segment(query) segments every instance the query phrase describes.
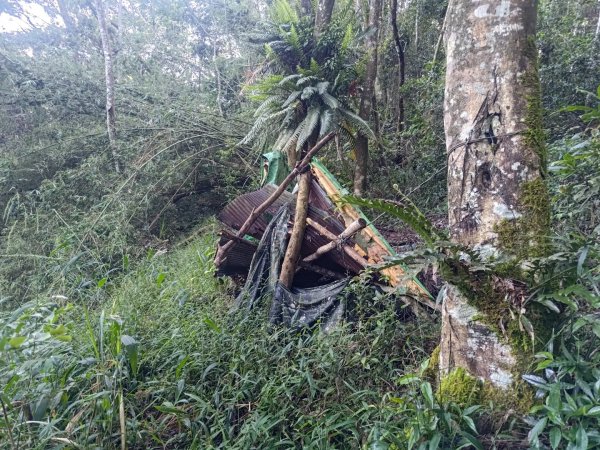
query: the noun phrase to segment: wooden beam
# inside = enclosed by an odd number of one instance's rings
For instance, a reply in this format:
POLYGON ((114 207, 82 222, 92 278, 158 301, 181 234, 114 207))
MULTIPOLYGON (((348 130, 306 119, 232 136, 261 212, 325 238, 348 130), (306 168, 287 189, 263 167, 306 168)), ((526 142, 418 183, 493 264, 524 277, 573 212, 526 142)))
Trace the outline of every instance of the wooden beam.
POLYGON ((312 176, 310 170, 300 175, 296 206, 294 218, 294 223, 282 265, 279 280, 280 284, 289 289, 291 287, 299 258, 307 221, 311 180, 312 176))
POLYGON ((321 256, 331 251, 337 247, 343 245, 344 241, 349 238, 362 229, 366 227, 367 223, 364 219, 360 218, 350 224, 342 233, 333 240, 326 244, 320 247, 312 254, 304 258, 303 261, 307 263, 313 261, 317 259, 321 256))
MULTIPOLYGON (((282 182, 278 187, 276 191, 251 213, 237 233, 237 237, 241 238, 245 235, 252 225, 265 210, 285 191, 290 183, 295 179, 297 175, 304 171, 308 166, 313 156, 334 137, 334 133, 332 132, 321 139, 305 156, 282 182)), ((234 244, 234 240, 231 240, 223 246, 219 248, 215 257, 215 265, 218 266, 224 261, 227 253, 234 244)))
MULTIPOLYGON (((359 264, 361 267, 366 268, 368 264, 366 260, 360 255, 353 248, 348 245, 342 245, 342 249, 346 254, 349 257, 359 264)), ((336 240, 337 236, 317 222, 307 217, 307 224, 315 229, 319 233, 332 241, 336 240)))

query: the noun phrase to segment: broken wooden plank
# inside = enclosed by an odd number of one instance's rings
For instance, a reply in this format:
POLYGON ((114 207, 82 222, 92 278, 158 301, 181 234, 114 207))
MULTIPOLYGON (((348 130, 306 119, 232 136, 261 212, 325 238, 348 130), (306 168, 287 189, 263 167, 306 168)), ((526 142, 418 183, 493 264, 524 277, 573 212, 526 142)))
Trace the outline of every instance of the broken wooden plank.
MULTIPOLYGON (((342 249, 346 255, 354 261, 364 269, 368 265, 365 259, 349 245, 342 245, 342 249)), ((321 234, 326 237, 331 241, 335 240, 338 237, 317 222, 307 217, 307 224, 314 228, 321 234)))
MULTIPOLYGON (((347 203, 341 199, 346 193, 325 167, 317 161, 313 161, 311 169, 315 178, 335 204, 347 225, 360 218, 367 219, 361 211, 347 203)), ((373 225, 371 223, 357 235, 356 240, 358 244, 355 249, 360 254, 364 255, 370 264, 381 264, 386 262, 386 258, 396 256, 396 253, 373 225)), ((431 298, 429 292, 415 279, 406 280, 405 270, 399 265, 382 269, 381 273, 387 277, 391 286, 404 285, 409 293, 418 297, 431 298)))
POLYGON ((318 248, 315 252, 308 256, 303 259, 303 263, 304 262, 308 263, 317 259, 323 255, 340 246, 344 244, 346 240, 362 229, 366 227, 367 224, 365 220, 361 218, 359 218, 347 227, 341 234, 337 236, 335 240, 332 240, 327 244, 318 248))

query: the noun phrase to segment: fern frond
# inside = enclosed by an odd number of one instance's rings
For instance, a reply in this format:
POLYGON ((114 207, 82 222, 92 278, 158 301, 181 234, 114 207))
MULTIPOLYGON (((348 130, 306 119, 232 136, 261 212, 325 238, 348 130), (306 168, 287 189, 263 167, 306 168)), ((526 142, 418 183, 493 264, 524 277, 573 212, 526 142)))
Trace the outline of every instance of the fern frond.
POLYGON ((366 121, 356 114, 344 108, 339 108, 340 112, 343 116, 350 124, 350 125, 359 130, 369 138, 372 139, 376 139, 375 135, 366 121))
POLYGON ((303 89, 301 97, 302 100, 306 100, 310 98, 316 93, 317 93, 317 88, 313 86, 308 86, 303 89))
POLYGON ((301 77, 301 75, 299 74, 292 74, 283 78, 279 83, 280 86, 282 86, 289 82, 290 82, 293 80, 295 80, 301 77))
POLYGON ((262 116, 266 112, 274 106, 278 105, 281 101, 281 98, 278 96, 270 96, 262 103, 258 106, 254 113, 254 117, 258 117, 262 116))
POLYGON ((320 123, 319 136, 323 136, 330 131, 331 131, 331 127, 332 121, 334 115, 332 111, 328 110, 325 110, 320 116, 320 123))
POLYGON ((296 100, 298 99, 298 98, 302 93, 302 91, 295 91, 291 93, 282 105, 282 108, 286 108, 287 107, 296 100))
POLYGON ((296 85, 299 87, 300 87, 306 84, 314 81, 318 81, 319 79, 318 77, 311 75, 307 75, 309 76, 304 76, 297 81, 296 85))
POLYGON ((297 143, 296 144, 296 150, 300 150, 308 140, 315 129, 317 125, 321 111, 318 106, 312 105, 308 110, 305 118, 303 122, 304 126, 299 134, 297 143))
POLYGON ((378 211, 387 213, 400 219, 410 227, 414 232, 418 234, 429 247, 435 246, 436 242, 445 240, 443 236, 437 232, 435 228, 419 209, 412 203, 405 204, 388 200, 376 199, 366 199, 353 196, 345 196, 342 200, 353 205, 374 209, 378 211))
POLYGON ((341 106, 338 100, 327 92, 321 94, 321 98, 324 104, 328 106, 329 108, 333 109, 337 109, 341 106))
POLYGON ((316 87, 320 95, 322 95, 326 93, 328 88, 330 84, 328 81, 323 81, 318 83, 317 83, 316 87))
POLYGON ((290 3, 286 0, 275 0, 272 7, 270 12, 272 20, 276 23, 280 24, 291 23, 298 23, 298 16, 296 12, 290 3))

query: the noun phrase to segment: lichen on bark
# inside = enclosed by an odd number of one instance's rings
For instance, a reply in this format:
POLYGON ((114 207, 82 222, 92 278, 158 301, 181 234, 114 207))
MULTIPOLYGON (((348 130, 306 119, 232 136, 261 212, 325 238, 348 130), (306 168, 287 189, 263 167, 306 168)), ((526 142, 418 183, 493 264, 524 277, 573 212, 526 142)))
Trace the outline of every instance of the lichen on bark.
POLYGON ((528 0, 489 0, 484 3, 456 0, 449 5, 446 39, 447 58, 445 116, 446 143, 448 152, 448 178, 449 222, 453 241, 465 247, 483 263, 494 267, 490 270, 477 270, 459 263, 447 267, 449 287, 445 292, 440 360, 440 373, 447 374, 458 367, 501 390, 508 389, 516 380, 528 353, 532 348, 531 329, 529 314, 537 315, 537 311, 525 311, 528 275, 522 268, 521 260, 544 256, 547 252, 550 208, 545 180, 547 157, 535 43, 535 4, 528 0))

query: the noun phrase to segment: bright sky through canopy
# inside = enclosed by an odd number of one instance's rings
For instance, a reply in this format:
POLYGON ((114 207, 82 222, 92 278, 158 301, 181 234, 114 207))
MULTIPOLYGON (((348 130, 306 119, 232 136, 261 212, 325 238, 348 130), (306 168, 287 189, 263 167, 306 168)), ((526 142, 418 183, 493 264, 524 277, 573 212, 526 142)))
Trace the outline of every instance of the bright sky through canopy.
POLYGON ((5 13, 0 13, 0 33, 15 32, 31 29, 33 25, 42 28, 56 21, 63 23, 58 18, 54 19, 47 14, 42 5, 30 2, 21 2, 21 5, 27 17, 18 17, 5 13))

